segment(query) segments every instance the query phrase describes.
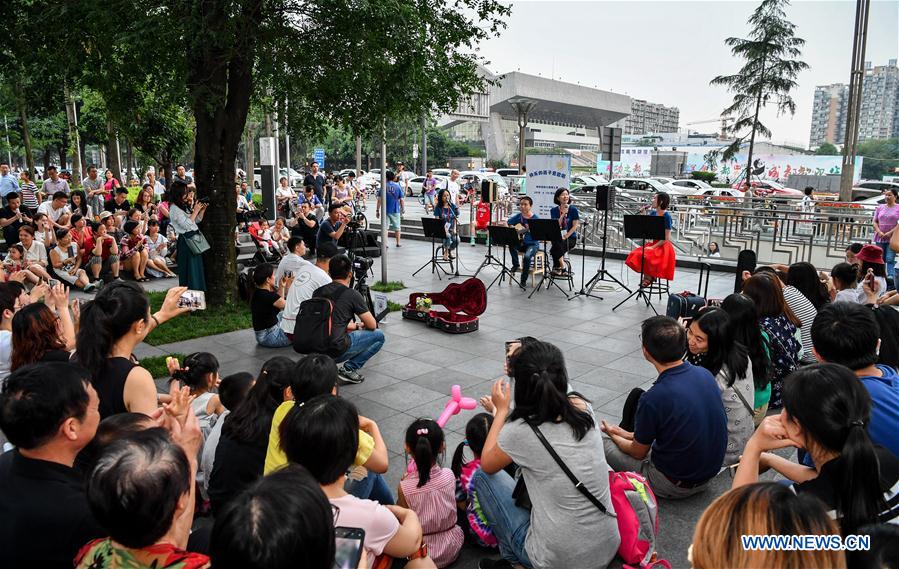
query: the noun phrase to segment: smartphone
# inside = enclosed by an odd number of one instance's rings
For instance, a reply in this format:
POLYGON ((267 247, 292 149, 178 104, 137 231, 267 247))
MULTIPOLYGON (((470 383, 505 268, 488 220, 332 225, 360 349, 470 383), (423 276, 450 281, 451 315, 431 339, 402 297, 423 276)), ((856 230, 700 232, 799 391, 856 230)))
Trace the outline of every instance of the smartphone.
POLYGON ((52 288, 59 284, 59 280, 55 279, 48 279, 47 282, 48 286, 52 288))
POLYGON ((285 276, 288 280, 289 279, 293 277, 293 272, 289 270, 285 270, 284 273, 284 278, 285 276))
POLYGON ((205 292, 196 290, 187 290, 179 297, 178 304, 178 308, 188 307, 192 310, 206 310, 205 292))
POLYGON ((365 530, 360 528, 340 527, 335 527, 335 562, 334 567, 337 569, 357 569, 362 555, 362 549, 364 544, 365 530))
POLYGON ((875 276, 872 269, 868 269, 868 271, 865 277, 865 281, 869 288, 873 289, 875 280, 875 276))
POLYGON ((198 202, 204 204, 209 204, 210 202, 210 198, 208 197, 203 197, 199 199, 198 202))

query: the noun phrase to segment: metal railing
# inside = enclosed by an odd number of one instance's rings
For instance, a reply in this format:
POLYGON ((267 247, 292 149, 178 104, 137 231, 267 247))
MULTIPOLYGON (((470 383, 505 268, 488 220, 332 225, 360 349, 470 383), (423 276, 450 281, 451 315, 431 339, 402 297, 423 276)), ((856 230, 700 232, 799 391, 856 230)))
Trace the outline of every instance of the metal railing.
MULTIPOLYGON (((760 261, 789 263, 805 261, 824 267, 843 257, 846 247, 852 242, 870 242, 873 234, 872 218, 874 207, 854 203, 816 202, 813 210, 801 211, 799 200, 788 198, 749 198, 673 196, 669 212, 673 219, 672 240, 679 257, 708 258, 708 247, 711 242, 718 243, 721 261, 735 261, 740 250, 749 249, 756 251, 760 261)), ((641 207, 651 201, 652 193, 629 191, 615 196, 613 208, 608 212, 607 250, 626 252, 639 244, 624 237, 622 216, 638 213, 641 207)), ((604 212, 595 210, 595 194, 574 194, 573 200, 586 224, 583 231, 589 248, 602 246, 604 212)))

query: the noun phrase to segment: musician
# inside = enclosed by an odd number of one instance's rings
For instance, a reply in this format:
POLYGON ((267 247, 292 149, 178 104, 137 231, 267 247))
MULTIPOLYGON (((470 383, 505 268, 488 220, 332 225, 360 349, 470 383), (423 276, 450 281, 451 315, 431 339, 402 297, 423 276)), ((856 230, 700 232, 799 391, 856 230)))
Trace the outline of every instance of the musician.
POLYGON ((446 235, 443 241, 443 258, 446 262, 454 258, 453 251, 457 248, 459 240, 457 233, 457 227, 459 211, 456 205, 452 203, 450 191, 442 188, 437 195, 437 200, 433 215, 443 221, 446 235))
POLYGON ((538 219, 538 216, 532 212, 533 200, 528 196, 521 196, 519 199, 519 205, 520 213, 514 215, 508 219, 507 224, 511 227, 517 227, 521 240, 520 244, 513 250, 510 246, 510 252, 513 273, 519 271, 518 251, 523 252, 523 268, 520 283, 523 288, 526 284, 531 265, 538 249, 539 243, 533 239, 529 231, 528 222, 532 219, 538 219))
POLYGON ((665 239, 650 242, 645 247, 645 256, 640 246, 636 248, 627 256, 626 265, 636 272, 641 272, 641 256, 644 278, 640 286, 647 287, 657 278, 672 280, 674 276, 676 258, 674 249, 670 239, 672 224, 672 219, 667 210, 670 204, 670 196, 664 192, 658 192, 653 198, 652 205, 643 209, 650 209, 649 215, 656 216, 663 216, 665 220, 665 239))
POLYGON ((574 248, 577 242, 577 230, 579 223, 579 212, 577 208, 570 204, 571 199, 568 189, 560 188, 555 192, 554 199, 555 206, 550 211, 551 219, 558 219, 563 239, 553 241, 550 252, 553 260, 553 272, 558 275, 564 275, 566 270, 563 264, 563 259, 566 252, 574 248))

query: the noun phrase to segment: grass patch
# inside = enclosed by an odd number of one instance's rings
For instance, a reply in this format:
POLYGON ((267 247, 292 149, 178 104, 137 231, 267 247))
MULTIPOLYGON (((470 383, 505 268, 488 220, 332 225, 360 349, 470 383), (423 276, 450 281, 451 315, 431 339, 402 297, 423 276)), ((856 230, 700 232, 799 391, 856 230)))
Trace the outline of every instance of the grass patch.
POLYGON ((389 281, 385 283, 380 281, 378 281, 371 285, 370 284, 370 289, 374 291, 387 293, 397 291, 406 288, 402 281, 389 281))
MULTIPOLYGON (((251 315, 249 305, 242 301, 226 307, 213 307, 184 314, 164 323, 149 334, 144 340, 147 344, 155 346, 244 329, 252 327, 251 315)), ((159 310, 165 297, 166 292, 150 292, 151 313, 159 310)))
POLYGON ((157 379, 170 376, 166 363, 166 357, 172 357, 176 358, 183 363, 186 354, 177 353, 173 353, 168 356, 157 356, 142 358, 140 361, 141 366, 149 371, 154 379, 157 379))
POLYGON ((401 311, 404 307, 404 305, 399 303, 398 303, 388 300, 388 310, 391 312, 401 311))

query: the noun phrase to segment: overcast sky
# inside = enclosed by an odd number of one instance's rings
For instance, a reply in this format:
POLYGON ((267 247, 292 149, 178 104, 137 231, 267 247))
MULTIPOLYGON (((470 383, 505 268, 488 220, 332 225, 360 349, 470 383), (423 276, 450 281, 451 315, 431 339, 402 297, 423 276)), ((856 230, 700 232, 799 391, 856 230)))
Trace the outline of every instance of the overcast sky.
MULTIPOLYGON (((716 118, 732 98, 722 88, 708 86, 713 76, 736 73, 741 64, 724 44, 725 37, 745 37, 748 28, 746 20, 758 3, 741 1, 641 1, 542 1, 513 1, 511 19, 501 36, 482 43, 481 54, 489 61, 488 68, 495 72, 519 71, 596 87, 679 108, 681 129, 686 123, 716 118)), ((855 9, 855 0, 795 0, 788 10, 788 18, 797 25, 796 34, 807 41, 802 58, 811 68, 801 74, 793 96, 798 106, 795 116, 777 117, 773 111, 763 116, 776 142, 789 141, 808 144, 814 86, 848 82, 855 9)), ((899 53, 899 0, 871 0, 866 60, 882 66, 899 53)), ((720 126, 716 123, 688 127, 708 132, 720 126)))

